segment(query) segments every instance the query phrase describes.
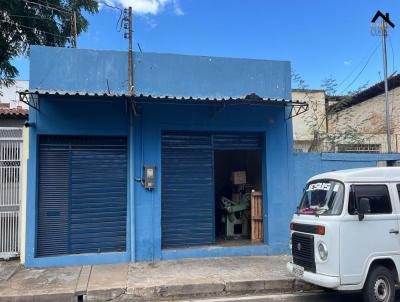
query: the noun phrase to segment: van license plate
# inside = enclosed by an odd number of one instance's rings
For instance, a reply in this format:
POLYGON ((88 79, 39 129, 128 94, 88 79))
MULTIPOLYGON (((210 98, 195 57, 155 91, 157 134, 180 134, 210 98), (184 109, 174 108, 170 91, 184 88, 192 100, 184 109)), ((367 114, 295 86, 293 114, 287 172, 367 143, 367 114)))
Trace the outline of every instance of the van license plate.
POLYGON ((303 267, 293 264, 293 274, 298 278, 303 278, 304 272, 304 267, 303 267))

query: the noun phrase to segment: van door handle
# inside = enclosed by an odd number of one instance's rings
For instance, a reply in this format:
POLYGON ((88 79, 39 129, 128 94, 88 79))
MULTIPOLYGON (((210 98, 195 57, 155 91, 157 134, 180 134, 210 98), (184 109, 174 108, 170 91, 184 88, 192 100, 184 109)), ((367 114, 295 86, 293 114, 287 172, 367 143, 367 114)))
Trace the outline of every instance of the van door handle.
POLYGON ((399 230, 396 230, 392 229, 388 232, 391 234, 399 234, 399 230))

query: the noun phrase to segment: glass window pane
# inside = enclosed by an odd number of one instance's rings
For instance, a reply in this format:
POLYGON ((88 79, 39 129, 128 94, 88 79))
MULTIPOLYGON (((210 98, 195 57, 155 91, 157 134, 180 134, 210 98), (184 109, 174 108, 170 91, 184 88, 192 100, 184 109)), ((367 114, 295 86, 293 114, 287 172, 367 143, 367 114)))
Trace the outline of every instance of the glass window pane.
POLYGON ((349 205, 348 210, 349 214, 353 215, 357 214, 357 210, 358 202, 361 198, 367 198, 369 201, 369 212, 365 214, 385 214, 392 213, 392 209, 388 187, 385 185, 352 185, 352 191, 349 197, 349 205))

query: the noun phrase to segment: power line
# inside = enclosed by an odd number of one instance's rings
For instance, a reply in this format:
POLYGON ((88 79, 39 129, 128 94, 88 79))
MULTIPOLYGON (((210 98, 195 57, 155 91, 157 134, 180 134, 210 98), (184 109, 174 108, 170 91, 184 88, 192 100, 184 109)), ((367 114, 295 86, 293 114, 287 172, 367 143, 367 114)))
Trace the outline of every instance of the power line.
MULTIPOLYGON (((353 69, 343 80, 344 81, 340 82, 336 88, 337 89, 343 85, 353 74, 356 70, 360 67, 364 60, 365 59, 367 58, 367 55, 363 57, 353 69)), ((380 43, 381 42, 378 42, 375 47, 379 47, 380 43)))
POLYGON ((62 35, 56 34, 49 32, 36 28, 23 25, 19 24, 17 24, 17 26, 26 28, 39 31, 53 36, 64 38, 72 38, 68 36, 64 36, 62 35))
POLYGON ((390 47, 391 47, 392 57, 392 61, 393 69, 392 71, 394 74, 395 70, 395 54, 392 42, 390 35, 388 35, 390 47))
POLYGON ((66 14, 71 15, 72 12, 63 8, 60 7, 60 8, 46 4, 35 2, 28 0, 20 0, 26 3, 36 5, 49 9, 55 10, 61 13, 62 13, 66 14))
MULTIPOLYGON (((58 22, 52 18, 48 18, 43 16, 36 16, 18 15, 7 15, 8 17, 23 18, 35 19, 44 20, 49 20, 54 22, 60 26, 63 26, 64 24, 58 22)), ((71 20, 67 19, 63 22, 71 22, 71 20)))
POLYGON ((102 1, 97 1, 98 4, 102 4, 109 8, 117 10, 119 10, 120 14, 119 15, 118 20, 116 24, 117 31, 120 32, 122 28, 122 23, 123 19, 122 16, 124 12, 125 11, 121 8, 116 6, 114 6, 106 2, 102 1), (119 29, 118 27, 119 25, 119 29))
POLYGON ((57 9, 68 11, 68 10, 61 6, 53 4, 49 4, 48 1, 42 0, 35 0, 33 1, 37 1, 37 2, 50 7, 53 7, 57 9))
POLYGON ((41 0, 36 0, 42 2, 35 2, 32 0, 20 0, 26 3, 35 5, 60 12, 60 13, 65 14, 70 17, 71 21, 71 44, 73 48, 76 48, 77 44, 77 23, 76 12, 62 8, 59 6, 53 6, 48 4, 48 3, 44 4, 41 0))
POLYGON ((355 82, 361 75, 365 69, 368 65, 373 56, 376 52, 378 49, 380 45, 380 42, 375 48, 368 58, 365 64, 358 74, 357 75, 350 84, 345 87, 339 94, 340 95, 351 87, 355 82))

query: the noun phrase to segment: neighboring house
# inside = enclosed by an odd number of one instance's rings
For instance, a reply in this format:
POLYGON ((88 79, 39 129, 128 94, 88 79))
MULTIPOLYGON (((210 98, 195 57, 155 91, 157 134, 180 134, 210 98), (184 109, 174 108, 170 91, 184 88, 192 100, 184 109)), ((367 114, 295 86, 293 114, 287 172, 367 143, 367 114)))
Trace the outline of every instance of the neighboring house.
MULTIPOLYGON (((348 98, 341 97, 339 103, 329 107, 330 112, 329 117, 329 132, 334 133, 343 133, 347 131, 353 131, 357 137, 348 139, 338 140, 335 147, 337 152, 359 152, 378 153, 387 152, 386 119, 386 115, 384 97, 384 82, 382 81, 348 98)), ((400 74, 389 79, 388 83, 389 91, 389 102, 391 118, 391 138, 392 152, 400 152, 400 74)))
POLYGON ((19 100, 19 92, 27 90, 29 87, 29 81, 27 80, 15 80, 14 84, 8 87, 1 87, 0 92, 0 100, 4 103, 9 103, 11 108, 18 107, 16 106, 20 106, 23 108, 27 108, 28 106, 24 103, 19 100))
MULTIPOLYGON (((28 177, 26 208, 26 226, 22 237, 26 238, 22 259, 26 266, 39 266, 160 260, 193 257, 278 254, 288 252, 288 223, 297 203, 292 188, 292 130, 290 108, 305 105, 291 101, 290 62, 145 53, 135 56, 134 73, 134 100, 128 96, 128 56, 126 52, 41 47, 35 46, 30 49, 30 88, 24 95, 30 101, 28 177), (259 205, 263 215, 255 217, 264 235, 255 243, 248 236, 227 244, 228 239, 221 227, 221 197, 236 198, 241 189, 245 192, 254 190, 262 194, 259 205), (232 172, 245 171, 245 179, 242 172, 236 186, 231 178, 232 172)), ((229 231, 243 233, 246 226, 242 223, 235 226, 229 231)))
MULTIPOLYGON (((291 98, 309 103, 309 111, 293 118, 293 140, 294 151, 301 152, 313 152, 366 153, 387 153, 386 116, 384 98, 384 82, 380 82, 354 95, 348 96, 326 96, 323 90, 305 90, 293 89, 291 98)), ((391 135, 392 153, 400 152, 400 74, 389 79, 389 100, 391 116, 391 135)))
POLYGON ((0 259, 5 258, 9 258, 18 256, 20 251, 19 221, 20 213, 21 191, 22 190, 21 183, 22 141, 24 124, 28 117, 28 110, 18 106, 10 109, 10 103, 0 103, 0 259))
POLYGON ((308 111, 293 118, 293 148, 295 152, 307 152, 314 151, 319 147, 315 144, 318 140, 318 134, 325 134, 327 127, 325 117, 326 99, 325 90, 297 89, 292 89, 292 99, 308 103, 309 107, 308 111))
POLYGON ((28 110, 24 108, 21 107, 23 106, 18 106, 11 108, 10 103, 1 103, 0 101, 0 127, 16 127, 20 128, 24 127, 25 120, 26 122, 28 118, 28 110))

